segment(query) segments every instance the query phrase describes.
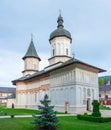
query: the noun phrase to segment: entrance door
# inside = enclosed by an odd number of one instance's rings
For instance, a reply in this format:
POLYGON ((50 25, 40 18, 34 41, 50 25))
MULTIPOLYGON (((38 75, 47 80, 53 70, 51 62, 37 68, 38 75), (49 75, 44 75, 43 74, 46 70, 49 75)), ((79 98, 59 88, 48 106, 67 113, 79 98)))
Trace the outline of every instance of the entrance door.
POLYGON ((65 102, 65 112, 67 113, 69 110, 69 102, 65 102))
POLYGON ((90 98, 88 98, 87 101, 87 111, 90 111, 90 98))

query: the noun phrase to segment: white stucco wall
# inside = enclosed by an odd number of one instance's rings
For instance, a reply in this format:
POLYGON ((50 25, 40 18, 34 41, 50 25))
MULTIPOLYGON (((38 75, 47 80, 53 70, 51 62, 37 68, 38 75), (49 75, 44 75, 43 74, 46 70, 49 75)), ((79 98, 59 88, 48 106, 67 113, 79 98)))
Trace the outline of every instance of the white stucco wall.
POLYGON ((56 37, 50 41, 51 47, 51 57, 53 58, 49 59, 49 64, 51 65, 60 61, 64 62, 70 59, 71 55, 71 47, 70 49, 71 44, 71 40, 68 38, 64 36, 65 37, 56 37), (57 56, 65 56, 63 57, 55 57, 57 56))
POLYGON ((69 108, 69 112, 75 112, 86 111, 87 107, 87 100, 91 101, 90 102, 90 109, 92 109, 92 103, 93 99, 99 99, 98 96, 98 75, 97 73, 82 69, 76 67, 75 69, 73 66, 72 64, 72 66, 64 68, 60 70, 52 72, 50 78, 51 87, 50 90, 50 94, 51 100, 53 105, 55 105, 55 109, 58 110, 65 111, 66 107, 65 109, 66 102, 68 102, 69 108))
POLYGON ((16 94, 16 107, 27 108, 37 108, 37 105, 40 104, 40 100, 43 99, 43 98, 46 92, 47 94, 48 92, 48 90, 41 90, 41 87, 49 84, 49 80, 46 76, 46 78, 42 79, 36 81, 36 80, 32 82, 22 83, 18 83, 16 89, 17 93, 16 94))

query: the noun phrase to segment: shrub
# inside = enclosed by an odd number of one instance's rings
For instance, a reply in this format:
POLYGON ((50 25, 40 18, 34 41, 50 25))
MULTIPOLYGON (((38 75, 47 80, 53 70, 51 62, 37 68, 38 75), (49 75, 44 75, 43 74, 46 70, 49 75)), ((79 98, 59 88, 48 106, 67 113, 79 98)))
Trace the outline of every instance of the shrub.
POLYGON ((77 117, 77 119, 81 120, 85 120, 88 121, 101 123, 106 122, 111 122, 111 117, 95 117, 91 115, 84 115, 78 114, 77 117))
POLYGON ((97 117, 101 117, 101 112, 100 114, 99 108, 100 102, 99 104, 98 100, 93 100, 92 105, 93 105, 93 109, 92 116, 97 117))

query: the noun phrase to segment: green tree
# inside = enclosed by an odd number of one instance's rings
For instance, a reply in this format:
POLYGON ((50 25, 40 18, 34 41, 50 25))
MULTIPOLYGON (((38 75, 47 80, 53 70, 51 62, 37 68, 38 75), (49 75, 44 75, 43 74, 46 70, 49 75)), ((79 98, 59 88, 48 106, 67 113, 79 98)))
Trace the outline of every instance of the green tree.
POLYGON ((92 105, 93 105, 93 109, 92 116, 99 117, 101 117, 101 112, 100 114, 99 108, 100 102, 99 104, 98 100, 93 100, 92 105))
POLYGON ((38 107, 40 111, 40 116, 35 116, 37 115, 32 116, 34 117, 34 124, 38 125, 40 130, 55 130, 57 127, 58 122, 58 118, 57 118, 55 113, 53 109, 55 107, 50 105, 51 101, 50 102, 49 98, 47 94, 43 97, 45 98, 39 102, 41 102, 41 106, 40 104, 38 107))

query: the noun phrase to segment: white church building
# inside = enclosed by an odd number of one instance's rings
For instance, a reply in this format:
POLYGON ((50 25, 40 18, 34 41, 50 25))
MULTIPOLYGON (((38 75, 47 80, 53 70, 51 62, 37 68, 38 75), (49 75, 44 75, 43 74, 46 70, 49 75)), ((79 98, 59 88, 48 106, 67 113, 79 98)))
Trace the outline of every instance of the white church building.
POLYGON ((57 29, 52 32, 49 39, 51 50, 51 56, 48 60, 49 62, 49 66, 46 66, 43 70, 39 70, 39 63, 41 59, 38 55, 33 42, 33 38, 31 38, 31 41, 28 49, 24 57, 23 56, 24 64, 24 70, 22 71, 23 75, 21 78, 12 81, 15 86, 16 84, 16 102, 15 106, 20 108, 24 108, 37 109, 37 107, 40 103, 40 100, 44 98, 44 94, 48 94, 51 100, 51 104, 55 106, 56 107, 54 107, 56 111, 61 111, 65 112, 65 111, 73 113, 78 112, 84 112, 87 110, 91 110, 92 106, 91 104, 93 99, 99 99, 98 78, 98 73, 100 73, 106 71, 102 69, 92 65, 86 63, 74 58, 75 57, 71 57, 71 46, 72 40, 70 32, 65 29, 64 29, 62 16, 60 14, 57 21, 58 25, 57 24, 57 29))

